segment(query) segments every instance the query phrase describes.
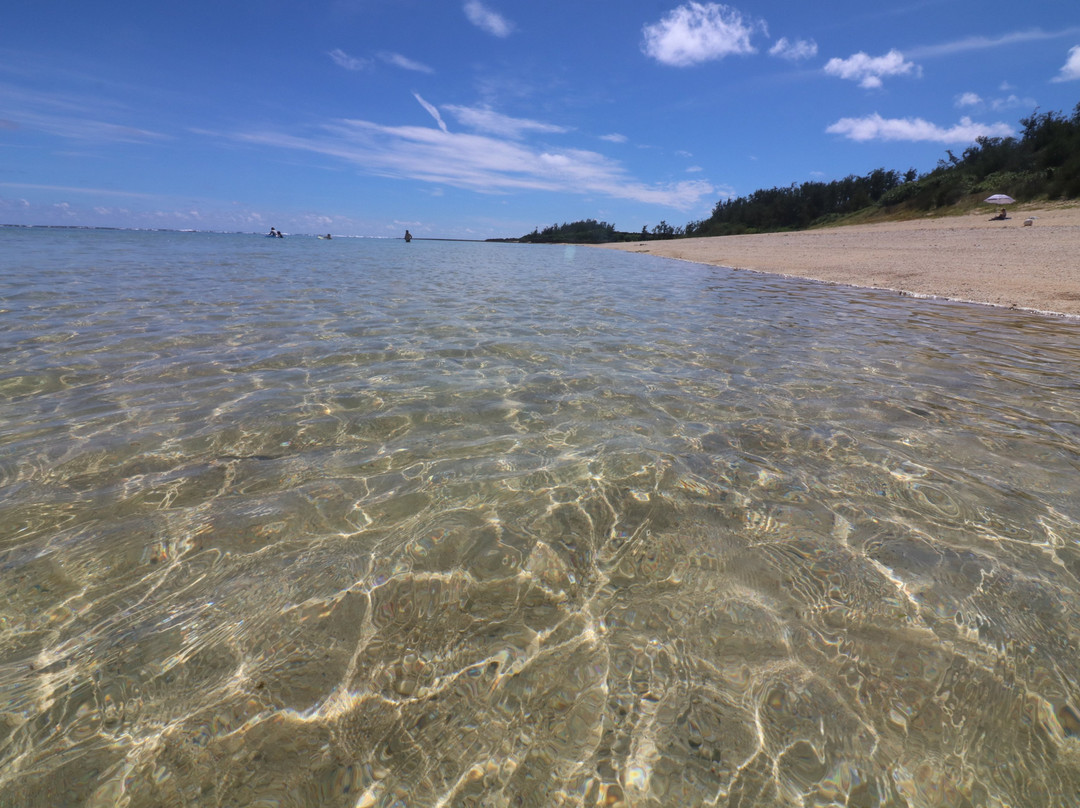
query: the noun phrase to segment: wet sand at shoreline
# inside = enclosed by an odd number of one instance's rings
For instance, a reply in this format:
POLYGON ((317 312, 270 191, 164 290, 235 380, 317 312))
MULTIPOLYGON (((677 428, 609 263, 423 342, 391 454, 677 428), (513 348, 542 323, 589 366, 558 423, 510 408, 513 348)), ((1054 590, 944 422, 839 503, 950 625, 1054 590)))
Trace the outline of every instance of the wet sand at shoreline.
POLYGON ((714 265, 788 275, 853 286, 890 289, 905 293, 1080 316, 1080 205, 1014 206, 1005 221, 990 221, 993 210, 960 216, 848 226, 797 232, 618 243, 599 246, 714 265), (1035 217, 1032 227, 1023 225, 1028 217, 1035 217))

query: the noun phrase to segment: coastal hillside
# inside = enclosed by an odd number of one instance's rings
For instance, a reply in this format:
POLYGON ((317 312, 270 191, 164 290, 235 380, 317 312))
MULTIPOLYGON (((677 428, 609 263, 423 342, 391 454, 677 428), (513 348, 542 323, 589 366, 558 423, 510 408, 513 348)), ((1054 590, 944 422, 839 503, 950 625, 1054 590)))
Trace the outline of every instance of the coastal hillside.
POLYGON ((791 231, 842 223, 907 219, 922 216, 929 212, 944 215, 969 212, 989 194, 1006 193, 1018 202, 1080 199, 1080 103, 1069 117, 1053 112, 1035 112, 1020 121, 1021 131, 1018 137, 980 137, 960 154, 948 149, 934 169, 922 174, 912 167, 904 171, 879 168, 863 176, 852 175, 829 182, 809 182, 758 190, 746 196, 719 200, 708 218, 676 227, 664 221, 638 232, 619 232, 612 223, 587 220, 535 229, 517 240, 532 243, 601 243, 791 231))

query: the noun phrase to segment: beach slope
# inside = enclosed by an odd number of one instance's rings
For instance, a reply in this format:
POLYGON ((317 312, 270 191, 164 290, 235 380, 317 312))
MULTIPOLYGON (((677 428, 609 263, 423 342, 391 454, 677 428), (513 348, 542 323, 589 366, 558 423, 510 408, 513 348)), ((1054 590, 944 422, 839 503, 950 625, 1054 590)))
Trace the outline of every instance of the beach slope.
POLYGON ((843 226, 799 232, 605 244, 600 246, 733 268, 789 275, 832 283, 894 290, 912 295, 936 297, 1080 316, 1080 205, 1016 207, 1005 221, 989 221, 995 211, 909 221, 843 226), (1023 226, 1028 217, 1035 217, 1032 226, 1023 226))

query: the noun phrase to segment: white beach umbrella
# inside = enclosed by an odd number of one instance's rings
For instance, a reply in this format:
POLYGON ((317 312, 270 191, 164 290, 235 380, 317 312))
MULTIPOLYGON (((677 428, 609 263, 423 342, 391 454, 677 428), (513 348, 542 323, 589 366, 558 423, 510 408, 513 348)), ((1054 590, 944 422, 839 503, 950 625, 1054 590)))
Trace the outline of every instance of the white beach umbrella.
POLYGON ((996 205, 1003 204, 1010 204, 1016 202, 1013 198, 1004 194, 994 194, 984 200, 984 202, 996 205))

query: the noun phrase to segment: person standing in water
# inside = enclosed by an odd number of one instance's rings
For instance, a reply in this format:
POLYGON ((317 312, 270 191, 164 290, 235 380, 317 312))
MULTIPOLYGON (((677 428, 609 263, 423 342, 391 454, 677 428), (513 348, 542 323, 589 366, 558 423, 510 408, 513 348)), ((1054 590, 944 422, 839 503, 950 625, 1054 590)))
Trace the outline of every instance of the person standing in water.
POLYGON ((405 233, 404 239, 407 243, 412 241, 412 236, 408 229, 405 232, 405 233))

